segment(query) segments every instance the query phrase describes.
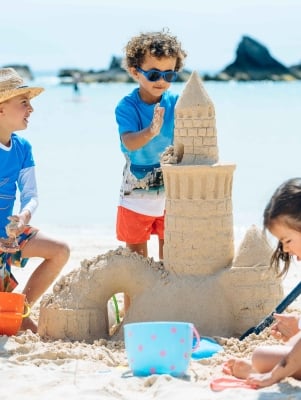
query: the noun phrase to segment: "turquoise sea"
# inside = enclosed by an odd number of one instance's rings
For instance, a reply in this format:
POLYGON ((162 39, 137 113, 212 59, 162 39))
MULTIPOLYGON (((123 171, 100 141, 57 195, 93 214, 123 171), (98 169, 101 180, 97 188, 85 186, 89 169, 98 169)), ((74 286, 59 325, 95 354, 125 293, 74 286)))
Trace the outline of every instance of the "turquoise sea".
MULTIPOLYGON (((27 131, 18 132, 27 137, 32 143, 36 161, 40 203, 39 208, 33 218, 32 223, 69 241, 76 251, 80 251, 77 246, 81 245, 87 252, 98 253, 121 244, 115 238, 115 216, 124 159, 119 149, 119 139, 114 114, 114 108, 119 99, 134 88, 136 84, 81 84, 80 95, 74 94, 72 86, 61 85, 55 77, 40 77, 29 84, 45 86, 46 91, 32 102, 35 111, 31 116, 27 131)), ((297 82, 230 83, 204 82, 204 86, 215 106, 220 163, 236 163, 233 187, 233 211, 235 240, 239 241, 246 229, 253 224, 261 226, 263 210, 272 193, 281 182, 288 178, 301 175, 300 147, 301 81, 297 82)), ((172 89, 180 94, 186 84, 174 83, 172 89)))

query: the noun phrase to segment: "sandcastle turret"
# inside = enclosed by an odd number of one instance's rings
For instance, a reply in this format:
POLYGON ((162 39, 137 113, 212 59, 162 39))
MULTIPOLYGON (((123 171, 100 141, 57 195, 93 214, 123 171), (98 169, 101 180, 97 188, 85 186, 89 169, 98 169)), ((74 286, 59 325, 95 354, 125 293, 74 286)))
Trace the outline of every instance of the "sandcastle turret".
POLYGON ((194 71, 176 105, 175 116, 174 149, 181 159, 180 164, 163 166, 164 179, 166 190, 166 205, 164 263, 166 269, 182 274, 208 275, 231 264, 234 254, 232 203, 232 184, 235 165, 218 164, 218 152, 215 113, 214 106, 203 86, 198 74, 194 71))
POLYGON ((205 89, 197 72, 193 72, 176 104, 175 114, 174 146, 177 153, 182 153, 181 165, 211 165, 218 162, 218 155, 217 136, 215 114, 215 108, 205 89))

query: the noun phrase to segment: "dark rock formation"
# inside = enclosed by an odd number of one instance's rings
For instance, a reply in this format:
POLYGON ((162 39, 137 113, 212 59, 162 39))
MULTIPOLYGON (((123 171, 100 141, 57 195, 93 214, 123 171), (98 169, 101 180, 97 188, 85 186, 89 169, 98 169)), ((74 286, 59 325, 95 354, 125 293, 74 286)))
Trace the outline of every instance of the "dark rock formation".
MULTIPOLYGON (((58 73, 61 83, 73 83, 73 77, 75 72, 80 74, 81 78, 80 79, 81 82, 87 83, 98 82, 96 83, 105 82, 121 82, 125 83, 134 82, 130 76, 127 71, 122 68, 122 58, 120 57, 113 56, 110 63, 109 68, 106 70, 92 71, 94 70, 84 71, 77 69, 61 69, 58 73)), ((192 71, 183 70, 178 73, 178 82, 183 82, 187 81, 192 71)))
POLYGON ((33 80, 34 77, 32 72, 28 65, 24 65, 14 64, 10 64, 8 65, 4 65, 3 68, 14 68, 16 71, 23 79, 28 80, 33 80))
POLYGON ((290 67, 290 70, 293 75, 298 79, 301 79, 301 62, 300 64, 294 65, 290 67))
POLYGON ((232 79, 240 81, 247 81, 254 80, 258 81, 265 80, 289 80, 298 79, 290 68, 288 68, 271 56, 268 49, 257 41, 247 36, 244 35, 236 51, 236 58, 234 62, 230 64, 213 78, 217 80, 230 80, 232 79))
MULTIPOLYGON (((205 81, 209 80, 220 81, 227 81, 231 80, 242 81, 260 81, 264 80, 275 81, 288 81, 301 79, 301 64, 290 67, 286 66, 271 56, 268 49, 257 41, 247 36, 243 36, 237 48, 234 62, 225 67, 223 70, 215 75, 203 74, 202 79, 205 81)), ((73 83, 73 76, 75 72, 80 73, 81 77, 80 81, 85 83, 96 82, 125 82, 123 83, 133 82, 133 80, 129 75, 122 67, 122 58, 113 55, 108 70, 92 71, 83 71, 75 69, 68 69, 60 70, 58 74, 61 83, 73 83)), ((183 70, 179 72, 177 82, 186 82, 191 75, 191 71, 187 70, 183 70)))
POLYGON ((60 79, 62 84, 63 83, 65 84, 74 83, 74 78, 75 76, 79 76, 78 81, 82 81, 82 74, 80 69, 75 69, 69 68, 71 69, 63 69, 59 70, 58 75, 57 75, 60 79))

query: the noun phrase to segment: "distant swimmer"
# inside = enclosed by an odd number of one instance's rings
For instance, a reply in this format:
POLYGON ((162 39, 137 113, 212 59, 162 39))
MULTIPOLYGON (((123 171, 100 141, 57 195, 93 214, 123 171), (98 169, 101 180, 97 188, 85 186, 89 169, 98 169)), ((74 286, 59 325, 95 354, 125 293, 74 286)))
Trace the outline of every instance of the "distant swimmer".
POLYGON ((73 90, 76 95, 79 95, 80 93, 79 83, 80 81, 80 74, 79 72, 75 72, 74 74, 73 72, 73 90))

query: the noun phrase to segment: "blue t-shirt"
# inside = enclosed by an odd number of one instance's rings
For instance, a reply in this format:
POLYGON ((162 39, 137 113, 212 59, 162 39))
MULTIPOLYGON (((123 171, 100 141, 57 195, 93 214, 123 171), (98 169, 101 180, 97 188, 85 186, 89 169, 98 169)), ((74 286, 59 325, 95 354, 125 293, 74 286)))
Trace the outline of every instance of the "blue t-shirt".
POLYGON ((15 199, 16 199, 17 183, 21 170, 26 168, 33 167, 35 164, 33 158, 31 145, 27 140, 15 134, 12 134, 11 139, 11 146, 9 147, 0 146, 0 237, 6 236, 5 231, 5 227, 10 221, 6 218, 12 215, 15 199))
MULTIPOLYGON (((152 165, 160 162, 160 156, 165 149, 173 143, 174 127, 174 110, 178 95, 173 94, 168 91, 163 93, 160 103, 160 106, 165 108, 164 121, 160 133, 141 148, 134 151, 130 151, 125 148, 121 140, 121 151, 128 156, 132 163, 136 165, 152 165)), ((139 90, 137 87, 134 91, 122 99, 117 106, 115 111, 120 137, 123 133, 130 132, 137 132, 145 128, 150 126, 153 116, 155 104, 148 104, 142 101, 139 95, 139 90)))
POLYGON ((142 101, 139 94, 139 88, 136 88, 119 102, 115 110, 116 119, 120 137, 120 147, 126 159, 126 164, 123 173, 123 179, 120 194, 120 200, 119 204, 136 212, 147 215, 160 216, 164 213, 165 198, 162 172, 160 166, 160 157, 167 147, 173 144, 174 134, 174 111, 178 96, 168 91, 164 92, 160 101, 160 107, 165 107, 164 120, 160 132, 160 134, 151 139, 147 144, 137 150, 131 151, 124 146, 121 139, 122 134, 129 132, 138 132, 145 128, 149 127, 152 121, 156 104, 148 104, 142 101))

